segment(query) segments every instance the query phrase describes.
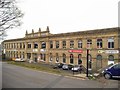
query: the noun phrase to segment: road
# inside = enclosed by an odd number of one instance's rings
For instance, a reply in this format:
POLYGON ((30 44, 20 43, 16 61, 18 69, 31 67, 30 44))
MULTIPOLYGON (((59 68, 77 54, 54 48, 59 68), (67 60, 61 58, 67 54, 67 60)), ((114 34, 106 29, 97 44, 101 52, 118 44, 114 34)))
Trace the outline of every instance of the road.
POLYGON ((0 59, 0 89, 2 89, 2 63, 0 59))
POLYGON ((2 65, 2 88, 118 88, 118 81, 116 80, 109 80, 109 82, 110 83, 106 84, 93 80, 86 80, 70 77, 62 76, 48 73, 35 70, 33 70, 22 67, 9 64, 8 65, 5 61, 2 65))

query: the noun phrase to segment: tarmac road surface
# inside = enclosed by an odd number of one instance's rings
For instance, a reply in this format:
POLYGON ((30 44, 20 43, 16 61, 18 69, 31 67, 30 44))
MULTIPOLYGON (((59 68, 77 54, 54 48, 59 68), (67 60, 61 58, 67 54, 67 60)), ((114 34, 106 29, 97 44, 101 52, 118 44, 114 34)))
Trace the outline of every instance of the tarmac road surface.
POLYGON ((22 67, 9 64, 8 64, 5 62, 3 62, 2 67, 2 88, 118 88, 118 81, 116 80, 109 80, 109 83, 107 84, 94 80, 86 80, 70 77, 63 76, 59 75, 52 74, 40 71, 29 69, 22 67))

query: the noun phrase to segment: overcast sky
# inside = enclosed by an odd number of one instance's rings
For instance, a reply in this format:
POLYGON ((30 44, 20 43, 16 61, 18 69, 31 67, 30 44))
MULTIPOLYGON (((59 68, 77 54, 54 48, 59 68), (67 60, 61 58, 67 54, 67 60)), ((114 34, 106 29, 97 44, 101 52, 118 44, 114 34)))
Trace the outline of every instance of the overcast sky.
POLYGON ((33 32, 32 31, 33 28, 36 33, 40 27, 43 32, 45 30, 48 25, 50 29, 50 32, 54 34, 57 33, 62 33, 80 31, 96 29, 105 28, 117 27, 118 25, 118 1, 120 0, 18 0, 18 4, 20 8, 23 12, 25 14, 22 20, 23 24, 22 26, 18 28, 12 29, 8 32, 7 33, 8 35, 6 39, 19 38, 24 37, 25 35, 26 30, 28 30, 28 34, 29 33, 33 32))

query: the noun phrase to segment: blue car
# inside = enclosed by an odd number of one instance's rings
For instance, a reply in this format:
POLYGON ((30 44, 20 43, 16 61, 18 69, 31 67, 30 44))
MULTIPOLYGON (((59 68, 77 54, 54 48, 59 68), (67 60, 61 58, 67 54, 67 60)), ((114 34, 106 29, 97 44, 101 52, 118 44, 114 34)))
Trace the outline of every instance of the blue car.
POLYGON ((103 74, 106 79, 115 78, 120 78, 120 63, 115 63, 117 64, 114 64, 111 66, 107 68, 103 71, 103 74))

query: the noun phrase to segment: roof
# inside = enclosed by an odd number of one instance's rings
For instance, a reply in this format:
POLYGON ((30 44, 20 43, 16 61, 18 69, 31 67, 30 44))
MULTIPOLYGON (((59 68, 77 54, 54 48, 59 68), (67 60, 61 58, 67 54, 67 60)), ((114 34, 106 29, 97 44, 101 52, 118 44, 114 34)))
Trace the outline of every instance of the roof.
MULTIPOLYGON (((29 38, 24 37, 22 38, 13 39, 7 40, 2 41, 4 42, 17 41, 19 41, 31 39, 43 38, 50 37, 48 38, 52 37, 56 37, 63 36, 61 37, 65 36, 78 35, 84 35, 89 34, 102 33, 116 32, 118 32, 120 35, 120 27, 116 27, 112 28, 108 28, 100 29, 90 30, 82 31, 74 32, 64 33, 54 34, 50 34, 47 36, 31 37, 29 38)), ((35 33, 37 33, 36 31, 35 33)))

